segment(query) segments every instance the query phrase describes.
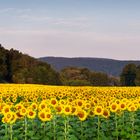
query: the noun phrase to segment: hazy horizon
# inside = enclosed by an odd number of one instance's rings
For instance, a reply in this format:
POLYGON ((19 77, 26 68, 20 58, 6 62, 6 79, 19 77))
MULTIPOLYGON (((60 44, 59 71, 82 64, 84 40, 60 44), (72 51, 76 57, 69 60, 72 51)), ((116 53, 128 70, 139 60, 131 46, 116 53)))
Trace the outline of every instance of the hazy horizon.
POLYGON ((118 0, 114 1, 110 0, 93 0, 95 1, 87 0, 31 0, 11 0, 4 0, 0 2, 0 42, 4 47, 8 49, 13 48, 36 58, 47 56, 62 57, 83 57, 106 58, 120 60, 140 60, 140 54, 139 56, 140 48, 140 0, 133 0, 118 0))

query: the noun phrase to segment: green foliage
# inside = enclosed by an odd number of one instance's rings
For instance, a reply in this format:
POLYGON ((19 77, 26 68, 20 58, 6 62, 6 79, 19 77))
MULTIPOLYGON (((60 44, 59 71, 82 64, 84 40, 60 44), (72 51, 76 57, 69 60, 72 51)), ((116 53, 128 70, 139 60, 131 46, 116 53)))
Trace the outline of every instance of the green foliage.
POLYGON ((5 49, 0 45, 0 82, 19 83, 26 83, 45 84, 50 84, 57 85, 61 84, 60 78, 58 73, 53 70, 50 65, 44 62, 41 62, 35 59, 16 50, 12 49, 9 51, 5 49))
POLYGON ((136 73, 135 84, 138 86, 140 86, 140 66, 139 64, 136 68, 136 73))
POLYGON ((121 84, 125 86, 140 86, 140 65, 136 66, 136 65, 132 63, 133 64, 129 64, 124 67, 120 77, 121 77, 121 84))
POLYGON ((110 84, 110 81, 108 75, 104 73, 98 72, 92 72, 90 80, 92 84, 92 85, 96 86, 100 86, 98 85, 102 86, 106 86, 110 84))
POLYGON ((72 86, 90 86, 92 84, 88 81, 84 80, 69 80, 65 82, 65 85, 72 86))
POLYGON ((121 75, 121 81, 122 85, 129 86, 135 86, 136 71, 136 65, 132 63, 133 64, 129 64, 124 67, 121 75))
POLYGON ((57 115, 54 114, 54 118, 50 121, 44 122, 42 122, 36 118, 34 120, 28 119, 26 121, 22 120, 18 120, 15 124, 12 125, 12 139, 10 139, 10 135, 11 133, 9 130, 11 125, 7 124, 1 124, 0 135, 0 139, 5 140, 9 140, 7 139, 14 140, 45 140, 88 140, 92 139, 99 140, 139 140, 140 138, 140 120, 138 119, 139 115, 139 111, 135 112, 132 112, 124 111, 122 115, 114 114, 113 112, 110 117, 111 118, 106 119, 100 116, 96 116, 87 118, 85 121, 81 121, 75 116, 67 116, 61 117, 57 115), (100 117, 99 123, 98 121, 98 117, 100 117), (117 119, 114 117, 117 115, 117 119))
POLYGON ((122 70, 124 66, 128 64, 133 63, 137 65, 140 65, 140 61, 129 61, 117 60, 101 58, 89 58, 81 57, 73 58, 57 57, 43 57, 38 60, 40 60, 48 63, 52 65, 56 70, 60 71, 66 67, 69 66, 82 67, 83 69, 83 67, 87 68, 92 71, 100 72, 104 72, 108 74, 109 75, 116 76, 114 77, 119 77, 122 70))
POLYGON ((93 72, 89 70, 86 68, 69 67, 65 68, 60 72, 60 74, 62 82, 64 85, 75 86, 84 86, 82 85, 88 86, 92 86, 90 85, 97 86, 101 86, 116 85, 116 86, 119 85, 119 80, 117 78, 109 76, 107 74, 99 72, 93 72))
MULTIPOLYGON (((50 65, 44 62, 41 62, 36 59, 22 53, 14 49, 8 50, 4 49, 0 44, 0 82, 17 83, 23 83, 42 84, 59 85, 64 84, 62 85, 79 86, 92 86, 90 85, 96 86, 119 85, 119 81, 117 78, 108 76, 107 74, 99 72, 93 72, 86 68, 69 67, 65 68, 59 73, 53 70, 50 65)), ((136 80, 137 84, 140 81, 136 80)))

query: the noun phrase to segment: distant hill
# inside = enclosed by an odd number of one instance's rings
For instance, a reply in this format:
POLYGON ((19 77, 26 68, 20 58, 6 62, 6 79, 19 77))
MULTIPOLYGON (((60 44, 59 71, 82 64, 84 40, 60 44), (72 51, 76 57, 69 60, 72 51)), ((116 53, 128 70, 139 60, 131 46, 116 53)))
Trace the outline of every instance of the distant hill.
POLYGON ((125 65, 131 63, 136 63, 134 64, 139 65, 140 63, 140 61, 123 61, 110 59, 98 58, 84 58, 80 57, 76 58, 72 58, 56 57, 43 57, 38 59, 44 62, 46 62, 52 65, 52 67, 53 67, 58 71, 62 70, 64 68, 69 66, 80 67, 88 68, 90 70, 100 72, 104 72, 110 75, 115 76, 119 76, 122 70, 125 65))

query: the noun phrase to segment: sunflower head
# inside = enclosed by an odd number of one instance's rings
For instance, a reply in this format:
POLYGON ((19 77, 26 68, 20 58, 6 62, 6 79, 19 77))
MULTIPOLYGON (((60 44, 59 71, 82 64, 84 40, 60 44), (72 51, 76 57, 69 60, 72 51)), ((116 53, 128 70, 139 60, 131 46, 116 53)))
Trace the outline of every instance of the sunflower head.
POLYGON ((90 109, 88 113, 88 114, 90 117, 94 117, 95 116, 94 111, 93 109, 90 109))
POLYGON ((46 112, 43 110, 38 113, 38 117, 41 121, 46 122, 47 121, 46 118, 46 112))
POLYGON ((25 116, 27 112, 27 109, 24 107, 22 107, 19 111, 19 112, 21 116, 25 116))
POLYGON ((38 108, 38 107, 37 103, 33 102, 31 105, 31 107, 33 110, 37 110, 38 108))
POLYGON ((46 102, 41 102, 39 105, 39 110, 42 111, 40 110, 45 110, 48 106, 46 102))
POLYGON ((33 110, 29 109, 27 112, 27 117, 30 119, 34 119, 36 116, 36 112, 33 110))
POLYGON ((94 114, 97 115, 102 115, 103 110, 102 106, 96 106, 94 109, 94 114))
POLYGON ((128 111, 133 112, 137 111, 137 106, 135 104, 131 104, 128 108, 128 111))
POLYGON ((119 109, 124 111, 125 109, 126 111, 126 103, 124 102, 120 102, 119 107, 119 109))
POLYGON ((6 114, 6 113, 10 112, 10 106, 9 105, 5 105, 2 109, 2 114, 6 114))
POLYGON ((58 102, 56 98, 51 98, 50 103, 50 105, 54 107, 57 106, 58 102))
POLYGON ((117 112, 119 108, 119 105, 116 103, 112 103, 110 106, 110 111, 113 112, 117 112))
POLYGON ((70 115, 71 113, 71 106, 69 105, 65 105, 63 111, 64 114, 66 115, 70 115))
POLYGON ((77 111, 77 115, 79 119, 79 120, 83 121, 86 120, 87 116, 87 112, 81 109, 77 111))
POLYGON ((59 105, 55 107, 56 112, 57 114, 61 114, 63 111, 63 106, 61 105, 59 105))
POLYGON ((103 111, 102 115, 104 118, 108 118, 110 115, 110 113, 108 109, 103 109, 103 111))
POLYGON ((52 119, 52 115, 51 112, 47 112, 46 115, 46 121, 50 121, 52 119))

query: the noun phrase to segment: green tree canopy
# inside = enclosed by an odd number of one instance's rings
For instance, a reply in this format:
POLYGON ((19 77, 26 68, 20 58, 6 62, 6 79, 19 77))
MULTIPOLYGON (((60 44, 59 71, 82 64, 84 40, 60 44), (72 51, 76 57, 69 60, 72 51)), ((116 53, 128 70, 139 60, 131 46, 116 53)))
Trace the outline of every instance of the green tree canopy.
POLYGON ((123 68, 123 70, 121 74, 121 84, 125 86, 135 86, 136 85, 135 81, 136 77, 136 70, 137 72, 136 65, 132 63, 127 65, 123 68))

